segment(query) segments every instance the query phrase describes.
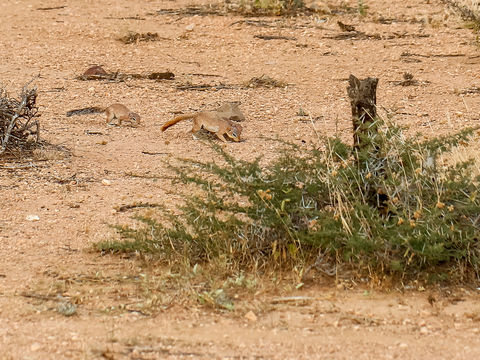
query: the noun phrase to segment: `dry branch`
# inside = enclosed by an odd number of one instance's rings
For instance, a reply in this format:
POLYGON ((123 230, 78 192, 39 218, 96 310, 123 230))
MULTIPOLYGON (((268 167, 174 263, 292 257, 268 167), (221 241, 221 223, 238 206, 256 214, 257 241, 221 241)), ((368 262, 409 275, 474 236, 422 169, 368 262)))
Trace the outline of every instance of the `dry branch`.
POLYGON ((297 38, 293 37, 277 35, 254 35, 254 38, 256 38, 264 40, 297 40, 297 38))
POLYGON ((179 90, 184 90, 205 91, 209 91, 207 90, 217 91, 221 89, 234 89, 237 87, 233 85, 223 84, 221 83, 216 85, 208 84, 192 84, 188 81, 187 83, 179 85, 176 88, 179 90))
POLYGON ((175 74, 170 71, 163 72, 154 72, 147 74, 123 73, 117 72, 113 73, 99 74, 82 74, 74 79, 85 81, 90 80, 96 80, 101 81, 101 80, 117 82, 123 82, 127 80, 134 79, 146 79, 158 81, 163 80, 172 80, 175 78, 175 74))
POLYGON ((18 148, 23 148, 32 143, 39 141, 40 131, 40 123, 34 118, 38 117, 38 107, 36 106, 37 88, 28 88, 29 83, 22 88, 19 99, 10 98, 4 88, 0 88, 0 156, 9 149, 18 148))
POLYGON ((45 7, 37 8, 36 10, 42 11, 57 10, 66 8, 66 6, 57 6, 53 7, 45 7))
MULTIPOLYGON (((131 44, 140 42, 145 41, 158 41, 161 39, 158 33, 150 33, 152 32, 143 33, 129 32, 128 34, 118 39, 120 41, 124 43, 125 44, 131 44)), ((167 40, 169 40, 165 38, 161 38, 167 40)))

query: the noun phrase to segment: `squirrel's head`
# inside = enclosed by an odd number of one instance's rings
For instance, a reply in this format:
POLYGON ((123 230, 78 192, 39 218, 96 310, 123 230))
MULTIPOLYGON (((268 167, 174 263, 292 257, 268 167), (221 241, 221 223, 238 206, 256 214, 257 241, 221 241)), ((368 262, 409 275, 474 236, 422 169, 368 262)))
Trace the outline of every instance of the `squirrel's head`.
POLYGON ((237 142, 239 142, 241 139, 241 135, 242 129, 241 125, 231 122, 230 123, 227 129, 226 134, 233 140, 237 142))
POLYGON ((139 114, 132 112, 130 112, 129 115, 130 119, 135 122, 138 123, 139 123, 141 118, 139 114))

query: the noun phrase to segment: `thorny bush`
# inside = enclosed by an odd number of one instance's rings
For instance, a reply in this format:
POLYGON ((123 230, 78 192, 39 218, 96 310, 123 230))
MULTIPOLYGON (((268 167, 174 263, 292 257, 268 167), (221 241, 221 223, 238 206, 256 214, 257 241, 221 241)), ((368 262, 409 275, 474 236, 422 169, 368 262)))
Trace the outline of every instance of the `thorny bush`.
POLYGON ((161 259, 194 263, 212 262, 221 259, 233 271, 260 271, 266 269, 300 269, 315 268, 330 275, 360 277, 373 279, 400 278, 406 280, 470 282, 479 278, 480 240, 480 218, 479 175, 473 175, 472 161, 451 164, 440 161, 440 156, 465 143, 476 133, 474 129, 463 130, 453 135, 422 141, 420 137, 406 138, 400 128, 378 119, 378 134, 371 140, 376 154, 355 153, 353 147, 337 138, 324 138, 320 147, 303 148, 286 142, 281 156, 269 165, 262 167, 259 159, 250 162, 236 159, 217 146, 213 146, 223 159, 222 163, 182 160, 182 166, 171 166, 176 173, 176 181, 193 184, 202 190, 202 195, 188 195, 177 214, 165 209, 159 211, 160 222, 151 217, 136 217, 144 226, 139 229, 123 226, 116 227, 122 239, 97 244, 102 251, 135 251, 157 255, 161 259))

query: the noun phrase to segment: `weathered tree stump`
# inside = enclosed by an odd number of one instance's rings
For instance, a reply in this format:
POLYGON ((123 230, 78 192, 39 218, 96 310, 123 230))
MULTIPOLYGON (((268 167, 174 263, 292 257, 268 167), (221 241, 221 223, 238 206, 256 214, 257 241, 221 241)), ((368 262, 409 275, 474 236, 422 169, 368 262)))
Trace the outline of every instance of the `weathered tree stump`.
POLYGON ((364 170, 365 174, 363 186, 365 195, 371 205, 376 207, 382 215, 388 215, 388 196, 378 180, 382 178, 384 174, 384 163, 382 157, 381 145, 378 142, 378 127, 376 118, 377 114, 376 109, 376 91, 378 83, 378 79, 369 77, 361 80, 350 74, 347 91, 351 101, 353 129, 354 153, 355 158, 360 169, 364 170))
POLYGON ((378 82, 378 78, 368 78, 360 80, 353 75, 350 75, 349 80, 349 85, 347 89, 348 95, 350 99, 352 111, 354 149, 358 151, 368 151, 371 146, 372 135, 374 138, 377 131, 375 122, 376 114, 376 91, 378 82))

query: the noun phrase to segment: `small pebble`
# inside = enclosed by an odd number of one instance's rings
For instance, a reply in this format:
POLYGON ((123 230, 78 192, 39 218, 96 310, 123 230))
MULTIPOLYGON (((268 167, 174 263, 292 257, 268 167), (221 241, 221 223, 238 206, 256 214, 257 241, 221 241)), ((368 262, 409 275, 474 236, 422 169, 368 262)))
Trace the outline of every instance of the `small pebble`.
POLYGON ((36 215, 30 214, 32 215, 27 215, 26 218, 27 221, 39 221, 40 219, 38 215, 36 215))

